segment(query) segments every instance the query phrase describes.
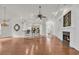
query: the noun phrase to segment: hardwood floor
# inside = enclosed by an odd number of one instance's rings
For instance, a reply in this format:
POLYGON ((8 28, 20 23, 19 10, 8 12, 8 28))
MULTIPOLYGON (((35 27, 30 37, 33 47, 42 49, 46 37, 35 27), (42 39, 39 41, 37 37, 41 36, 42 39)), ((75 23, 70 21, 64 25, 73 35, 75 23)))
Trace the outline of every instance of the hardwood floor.
POLYGON ((73 48, 68 47, 64 44, 62 44, 64 43, 60 41, 57 37, 53 36, 48 38, 49 37, 45 38, 47 37, 44 37, 40 36, 42 37, 28 38, 14 38, 8 37, 10 38, 0 38, 0 54, 3 55, 79 55, 79 51, 78 51, 73 48))

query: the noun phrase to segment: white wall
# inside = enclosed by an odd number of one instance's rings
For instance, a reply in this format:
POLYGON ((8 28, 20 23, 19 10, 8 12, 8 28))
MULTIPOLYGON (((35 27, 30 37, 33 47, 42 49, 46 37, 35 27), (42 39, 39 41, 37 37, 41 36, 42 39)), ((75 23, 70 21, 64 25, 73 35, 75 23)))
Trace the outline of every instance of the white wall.
POLYGON ((62 40, 62 17, 58 17, 60 18, 56 19, 55 24, 55 35, 62 40))
POLYGON ((73 5, 70 7, 66 7, 62 10, 61 14, 56 20, 55 24, 56 28, 55 26, 56 31, 55 29, 56 35, 57 36, 61 39, 59 40, 63 40, 63 35, 62 37, 63 34, 62 33, 63 31, 67 31, 70 32, 70 46, 78 50, 79 50, 79 32, 78 34, 79 30, 79 7, 78 9, 79 5, 73 5), (71 26, 67 27, 63 27, 63 15, 64 15, 69 11, 71 10, 71 26))
MULTIPOLYGON (((22 19, 14 18, 16 19, 9 19, 8 22, 8 26, 6 27, 1 27, 0 32, 1 32, 0 36, 3 37, 9 37, 7 36, 15 37, 20 36, 18 37, 23 37, 24 35, 23 27, 22 23, 22 19), (19 31, 15 31, 14 28, 15 23, 16 24, 19 24, 20 26, 20 30, 19 31)), ((2 20, 1 21, 2 23, 2 20)), ((0 25, 1 25, 1 24, 0 23, 0 25)))
MULTIPOLYGON (((7 28, 4 30, 4 27, 2 31, 2 36, 6 36, 7 35, 7 36, 10 35, 10 36, 24 36, 24 32, 22 31, 22 23, 21 23, 20 17, 24 18, 26 20, 26 24, 31 24, 32 22, 34 22, 38 20, 36 19, 39 12, 39 5, 33 5, 32 3, 31 5, 20 5, 21 4, 17 5, 17 4, 11 4, 11 5, 2 4, 0 5, 0 16, 1 18, 4 18, 4 8, 3 7, 6 7, 6 18, 10 18, 11 21, 10 24, 11 26, 9 28, 7 28), (16 31, 14 30, 14 26, 15 24, 20 24, 20 30, 19 31, 16 31)), ((49 20, 49 18, 51 18, 52 17, 53 18, 52 13, 57 10, 57 8, 59 5, 56 4, 56 5, 41 5, 43 7, 41 8, 41 13, 45 16, 46 16, 48 19, 49 20), (53 7, 51 8, 51 7, 53 7), (48 17, 50 17, 48 18, 48 17)), ((46 24, 43 23, 42 25, 45 25, 40 27, 42 27, 41 32, 42 32, 41 34, 46 34, 46 24)), ((1 19, 0 19, 1 20, 1 19)), ((53 20, 53 19, 52 19, 53 20)), ((27 26, 26 26, 27 27, 27 26)))
MULTIPOLYGON (((15 37, 24 37, 25 35, 25 31, 23 30, 29 29, 27 28, 32 27, 32 24, 27 24, 26 20, 25 22, 25 26, 22 24, 23 20, 24 19, 17 18, 13 18, 15 19, 10 19, 8 23, 9 25, 9 27, 4 27, 6 28, 2 27, 1 28, 1 36, 6 37, 10 36, 15 37), (19 24, 20 26, 20 30, 19 31, 15 31, 14 28, 15 23, 16 24, 19 24)), ((44 19, 42 19, 40 25, 39 22, 41 21, 39 20, 33 24, 35 25, 39 24, 40 26, 41 30, 40 32, 42 32, 39 34, 44 35, 46 35, 46 18, 44 19)), ((30 37, 32 34, 33 33, 30 33, 30 37)))
POLYGON ((23 28, 22 19, 19 19, 15 18, 17 19, 12 19, 11 22, 12 29, 11 27, 12 31, 12 36, 15 37, 23 37, 24 35, 23 28), (15 31, 14 28, 14 26, 15 24, 19 24, 20 26, 20 30, 19 31, 15 31))
MULTIPOLYGON (((11 24, 11 23, 10 19, 7 23, 9 25, 4 27, 5 26, 1 26, 1 31, 0 29, 1 32, 1 36, 0 34, 1 37, 5 37, 12 36, 12 29, 10 28, 12 28, 10 24, 11 24)), ((1 20, 1 22, 2 22, 2 21, 1 20)))
POLYGON ((79 32, 78 34, 79 30, 79 7, 78 9, 79 5, 73 5, 72 11, 73 13, 72 14, 72 18, 74 21, 73 20, 74 25, 74 29, 73 27, 74 31, 73 35, 74 39, 72 39, 71 44, 71 46, 77 49, 78 51, 79 49, 79 32))

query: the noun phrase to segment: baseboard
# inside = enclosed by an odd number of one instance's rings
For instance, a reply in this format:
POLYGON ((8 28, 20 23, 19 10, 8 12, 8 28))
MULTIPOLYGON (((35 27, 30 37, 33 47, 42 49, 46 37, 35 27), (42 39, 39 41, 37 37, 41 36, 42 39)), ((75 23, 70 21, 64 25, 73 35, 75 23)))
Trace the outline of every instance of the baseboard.
POLYGON ((78 51, 79 51, 79 47, 78 49, 75 45, 70 45, 70 47, 76 49, 78 51))

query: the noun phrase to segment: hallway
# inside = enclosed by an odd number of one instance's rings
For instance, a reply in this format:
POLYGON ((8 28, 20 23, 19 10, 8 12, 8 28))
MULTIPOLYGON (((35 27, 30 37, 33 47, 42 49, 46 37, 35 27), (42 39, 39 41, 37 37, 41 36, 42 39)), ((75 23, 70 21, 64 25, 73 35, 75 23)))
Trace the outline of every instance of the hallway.
POLYGON ((48 42, 46 37, 39 36, 41 37, 30 38, 32 37, 24 38, 9 38, 11 37, 7 38, 0 38, 0 54, 3 55, 78 55, 79 53, 78 51, 73 48, 68 47, 63 44, 60 40, 61 39, 56 38, 58 37, 52 36, 52 38, 48 38, 51 40, 49 41, 48 42))

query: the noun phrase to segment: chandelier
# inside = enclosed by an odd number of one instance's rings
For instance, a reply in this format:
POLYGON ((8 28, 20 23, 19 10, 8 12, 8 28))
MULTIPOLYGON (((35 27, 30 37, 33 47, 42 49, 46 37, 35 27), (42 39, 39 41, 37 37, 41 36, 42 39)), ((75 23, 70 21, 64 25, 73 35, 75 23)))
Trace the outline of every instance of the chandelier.
POLYGON ((1 26, 5 26, 4 27, 9 25, 5 22, 8 22, 5 20, 3 20, 1 26))
POLYGON ((3 19, 1 25, 1 26, 5 27, 8 26, 8 23, 6 19, 6 7, 3 7, 4 9, 3 19))

